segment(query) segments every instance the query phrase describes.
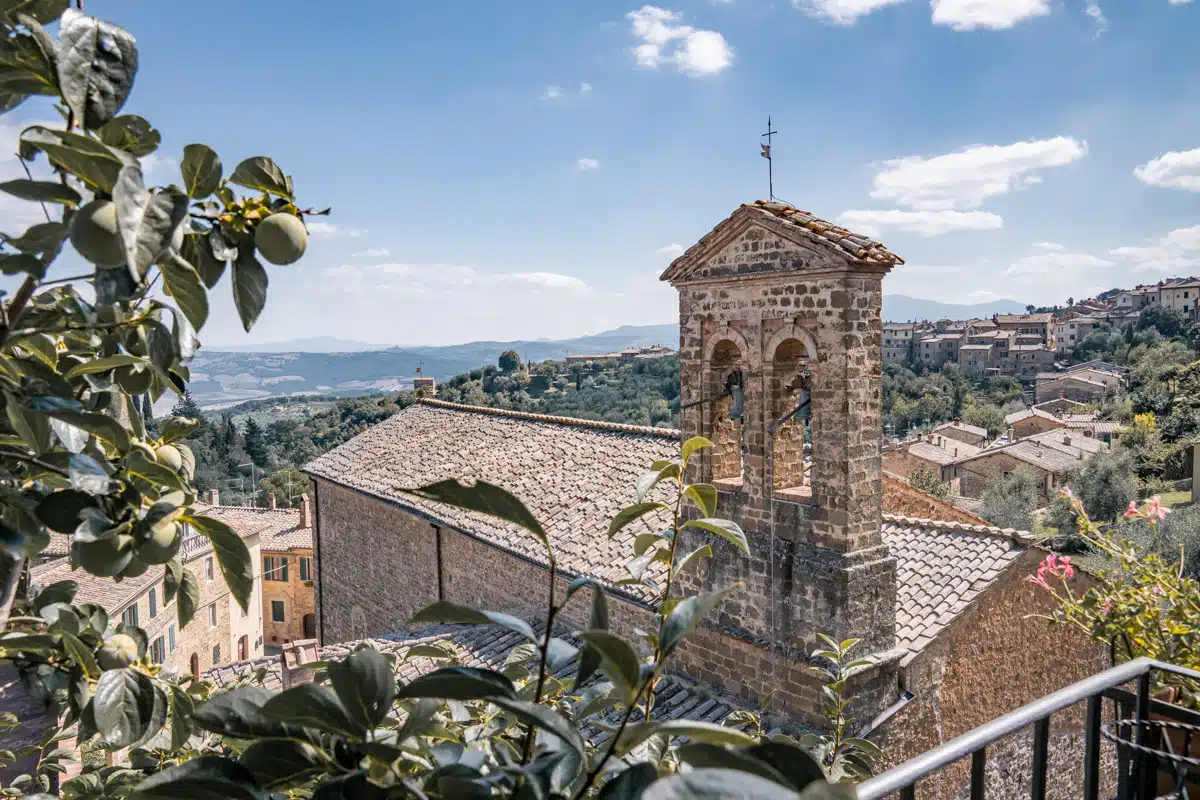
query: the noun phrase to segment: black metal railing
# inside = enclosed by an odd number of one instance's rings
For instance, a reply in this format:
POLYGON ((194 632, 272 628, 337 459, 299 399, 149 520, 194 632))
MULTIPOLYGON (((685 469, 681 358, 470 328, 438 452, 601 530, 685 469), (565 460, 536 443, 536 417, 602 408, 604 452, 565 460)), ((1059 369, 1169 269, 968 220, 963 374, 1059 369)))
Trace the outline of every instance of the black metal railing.
MULTIPOLYGON (((1082 796, 1087 800, 1099 800, 1101 787, 1101 740, 1117 740, 1116 800, 1153 800, 1160 772, 1179 778, 1188 770, 1187 759, 1174 754, 1169 737, 1162 737, 1163 726, 1150 725, 1151 715, 1183 724, 1175 727, 1200 726, 1200 713, 1150 698, 1151 674, 1162 671, 1200 682, 1200 672, 1141 657, 1119 665, 1064 688, 968 732, 858 785, 859 800, 880 800, 897 795, 903 800, 915 798, 919 781, 963 759, 971 758, 970 799, 984 799, 988 746, 1032 727, 1033 737, 1030 789, 1031 800, 1043 800, 1046 794, 1051 715, 1086 702, 1085 734, 1082 796), (1115 717, 1133 722, 1106 726, 1103 721, 1103 700, 1113 702, 1115 717), (1136 693, 1121 687, 1136 682, 1136 693)), ((1188 798, 1187 788, 1173 797, 1188 798)), ((1200 800, 1200 791, 1192 793, 1200 800)))

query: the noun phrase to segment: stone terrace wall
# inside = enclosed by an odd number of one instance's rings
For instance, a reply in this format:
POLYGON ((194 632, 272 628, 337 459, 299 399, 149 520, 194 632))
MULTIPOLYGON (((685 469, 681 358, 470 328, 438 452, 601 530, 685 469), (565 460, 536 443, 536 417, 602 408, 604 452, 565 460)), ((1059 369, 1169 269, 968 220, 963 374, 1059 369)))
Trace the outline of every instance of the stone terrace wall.
POLYGON ((976 525, 989 523, 982 519, 959 509, 949 502, 945 502, 913 487, 903 480, 884 474, 883 509, 885 514, 943 521, 953 521, 976 525))

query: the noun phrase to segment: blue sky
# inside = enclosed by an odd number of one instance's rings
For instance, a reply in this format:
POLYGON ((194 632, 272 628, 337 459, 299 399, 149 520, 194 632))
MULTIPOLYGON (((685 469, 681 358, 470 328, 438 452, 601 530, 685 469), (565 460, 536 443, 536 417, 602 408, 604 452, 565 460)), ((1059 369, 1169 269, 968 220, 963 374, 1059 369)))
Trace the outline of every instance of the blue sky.
MULTIPOLYGON (((362 0, 345 3, 209 0, 202 14, 173 2, 88 0, 87 11, 126 26, 138 39, 142 68, 126 111, 149 117, 165 136, 150 177, 160 184, 178 180, 175 162, 187 142, 202 141, 218 150, 229 169, 247 155, 271 155, 294 177, 302 206, 331 207, 301 265, 272 268, 268 307, 251 335, 242 335, 223 283, 212 321, 200 337, 210 346, 322 335, 382 343, 446 343, 483 338, 561 337, 676 318, 675 293, 656 279, 672 258, 742 203, 766 196, 766 165, 757 147, 769 113, 776 124, 775 186, 778 197, 885 242, 908 261, 885 281, 886 290, 959 303, 1007 297, 1039 303, 1200 270, 1200 61, 1194 42, 1200 27, 1200 0, 664 0, 657 6, 595 0, 438 3, 362 0)), ((47 118, 47 108, 31 103, 1 121, 0 132, 11 143, 22 123, 47 118)), ((8 230, 32 220, 8 201, 0 206, 8 230)), ((6 177, 19 167, 11 158, 0 167, 6 177)))

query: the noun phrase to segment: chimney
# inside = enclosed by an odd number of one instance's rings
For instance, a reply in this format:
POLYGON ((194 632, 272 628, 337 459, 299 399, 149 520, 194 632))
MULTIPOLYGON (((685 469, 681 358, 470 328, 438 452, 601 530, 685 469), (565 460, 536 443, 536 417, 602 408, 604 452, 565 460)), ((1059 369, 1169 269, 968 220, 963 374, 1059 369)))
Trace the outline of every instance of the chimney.
POLYGON ((954 457, 958 458, 958 449, 956 446, 954 449, 954 457))
POLYGON ((277 509, 277 504, 276 495, 273 493, 268 493, 268 508, 273 511, 277 509))
POLYGON ((221 505, 220 504, 219 490, 214 488, 208 491, 207 501, 210 505, 215 506, 221 505))
POLYGON ((299 504, 300 518, 297 528, 306 530, 309 526, 310 509, 309 504, 309 497, 306 493, 300 496, 299 504))
POLYGON ((1063 439, 1063 444, 1067 446, 1071 446, 1071 438, 1069 434, 1064 434, 1063 439))

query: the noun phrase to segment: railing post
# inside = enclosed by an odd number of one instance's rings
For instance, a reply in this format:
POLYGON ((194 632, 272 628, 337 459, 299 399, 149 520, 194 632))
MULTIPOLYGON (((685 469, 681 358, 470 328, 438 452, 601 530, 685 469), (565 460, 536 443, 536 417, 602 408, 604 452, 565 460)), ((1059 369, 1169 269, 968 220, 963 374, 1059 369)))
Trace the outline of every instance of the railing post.
POLYGON ((984 800, 985 775, 986 763, 986 748, 981 748, 972 754, 971 782, 970 783, 970 800, 984 800))
POLYGON ((1044 800, 1046 792, 1046 775, 1047 771, 1050 718, 1046 717, 1039 720, 1034 724, 1033 739, 1033 772, 1032 777, 1031 800, 1044 800))
POLYGON ((1085 732, 1086 737, 1084 763, 1084 800, 1098 800, 1099 796, 1100 761, 1100 727, 1102 723, 1102 705, 1103 701, 1101 695, 1095 695, 1088 698, 1085 732))
MULTIPOLYGON (((1139 800, 1152 800, 1155 795, 1156 771, 1157 762, 1147 756, 1143 750, 1136 750, 1134 757, 1134 789, 1139 800)), ((1139 724, 1136 731, 1135 742, 1140 747, 1146 747, 1150 729, 1145 724, 1149 719, 1150 697, 1150 672, 1146 671, 1138 680, 1135 716, 1139 724)))

